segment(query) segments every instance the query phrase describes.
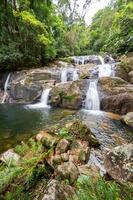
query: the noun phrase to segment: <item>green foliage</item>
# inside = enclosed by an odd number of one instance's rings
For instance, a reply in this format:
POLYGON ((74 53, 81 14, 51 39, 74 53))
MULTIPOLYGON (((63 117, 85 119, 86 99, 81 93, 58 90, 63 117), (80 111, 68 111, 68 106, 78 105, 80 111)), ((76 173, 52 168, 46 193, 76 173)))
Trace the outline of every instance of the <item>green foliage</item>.
POLYGON ((120 186, 120 185, 115 182, 107 182, 103 179, 100 179, 94 182, 90 177, 86 176, 81 176, 78 180, 76 184, 76 195, 70 200, 119 200, 117 199, 126 200, 130 200, 132 199, 132 195, 133 189, 131 186, 127 185, 120 186))
POLYGON ((58 133, 61 138, 64 138, 71 141, 72 139, 73 141, 73 137, 69 132, 67 128, 64 128, 60 129, 59 133, 58 133))
POLYGON ((5 166, 2 165, 0 168, 0 193, 5 191, 6 188, 10 185, 11 190, 8 195, 9 195, 8 199, 13 199, 12 195, 18 195, 19 192, 23 192, 21 191, 19 191, 20 188, 19 187, 20 185, 25 188, 23 189, 28 192, 29 188, 33 187, 40 178, 46 175, 48 176, 47 177, 51 174, 47 175, 47 174, 45 167, 45 163, 43 162, 47 156, 48 156, 52 149, 45 151, 41 143, 35 142, 35 141, 31 139, 28 144, 23 143, 15 148, 15 151, 21 155, 22 156, 21 161, 17 164, 5 166), (14 187, 18 187, 18 190, 14 194, 14 187))
POLYGON ((126 1, 126 4, 124 0, 117 0, 113 6, 108 7, 100 11, 96 14, 90 27, 90 38, 89 47, 92 48, 93 52, 109 52, 115 54, 121 54, 133 51, 133 28, 132 30, 133 22, 133 2, 131 1, 126 1))

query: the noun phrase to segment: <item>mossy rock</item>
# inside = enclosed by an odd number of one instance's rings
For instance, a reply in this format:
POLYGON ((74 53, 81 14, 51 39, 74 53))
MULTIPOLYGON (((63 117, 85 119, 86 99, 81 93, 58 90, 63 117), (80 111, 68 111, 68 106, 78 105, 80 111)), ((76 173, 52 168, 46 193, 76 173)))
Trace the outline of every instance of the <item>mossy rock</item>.
POLYGON ((84 140, 89 139, 89 134, 90 136, 91 131, 88 127, 79 120, 75 120, 68 128, 68 130, 74 137, 79 138, 84 140))

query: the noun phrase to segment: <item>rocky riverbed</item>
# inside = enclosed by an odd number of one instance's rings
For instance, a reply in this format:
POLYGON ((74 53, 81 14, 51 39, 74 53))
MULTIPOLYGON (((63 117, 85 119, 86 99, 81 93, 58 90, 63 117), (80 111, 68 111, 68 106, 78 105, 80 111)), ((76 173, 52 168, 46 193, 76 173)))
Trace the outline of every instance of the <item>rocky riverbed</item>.
MULTIPOLYGON (((120 73, 123 69, 123 60, 119 65, 109 64, 104 66, 107 71, 101 71, 105 68, 96 61, 95 62, 82 64, 82 62, 72 64, 60 61, 50 65, 49 67, 35 69, 12 73, 7 87, 5 91, 1 91, 1 100, 6 90, 5 102, 0 109, 4 114, 6 110, 6 115, 5 119, 11 124, 15 122, 15 126, 8 127, 8 138, 13 139, 13 134, 9 130, 17 131, 18 135, 22 135, 22 139, 18 141, 20 145, 13 144, 8 146, 14 147, 2 153, 0 157, 1 163, 0 177, 1 181, 0 186, 1 199, 5 199, 8 195, 12 195, 12 199, 17 199, 17 192, 21 194, 23 199, 46 200, 64 200, 76 195, 77 184, 81 177, 89 177, 95 183, 102 177, 106 180, 113 180, 117 182, 125 188, 124 184, 131 185, 133 181, 133 123, 133 90, 131 74, 133 67, 129 67, 128 72, 123 78, 120 73), (18 113, 22 114, 23 118, 15 116, 17 110, 13 109, 8 113, 7 105, 20 107, 18 113), (22 142, 23 138, 22 131, 29 132, 26 140, 22 142), (98 76, 98 70, 101 70, 100 74, 103 72, 103 76, 98 76), (22 126, 17 121, 19 118, 23 122, 22 126), (30 129, 27 129, 28 123, 32 125, 30 129), (120 76, 114 76, 113 70, 120 76), (43 93, 50 88, 49 93, 43 93), (51 108, 55 109, 52 115, 51 108), (93 83, 91 89, 89 83, 93 83), (94 110, 97 109, 99 104, 100 110, 94 110), (88 107, 93 109, 87 110, 88 107), (5 173, 7 178, 4 179, 5 173), (86 108, 86 100, 88 104, 86 108), (11 121, 12 116, 14 120, 11 121)), ((132 58, 129 58, 128 65, 129 66, 132 58)), ((1 121, 4 117, 0 115, 1 121)), ((2 144, 6 141, 4 137, 2 144)), ((4 129, 0 132, 4 132, 5 128, 4 129)), ((130 199, 130 194, 127 199, 130 199)))

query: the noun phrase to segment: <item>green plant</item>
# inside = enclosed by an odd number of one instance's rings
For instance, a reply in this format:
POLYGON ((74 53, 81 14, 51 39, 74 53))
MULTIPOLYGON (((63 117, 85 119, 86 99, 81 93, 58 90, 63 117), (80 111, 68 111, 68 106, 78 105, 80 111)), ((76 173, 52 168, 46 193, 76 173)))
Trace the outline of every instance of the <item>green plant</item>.
POLYGON ((128 185, 122 185, 122 186, 115 182, 110 181, 106 181, 103 179, 102 178, 96 181, 93 181, 90 177, 86 176, 82 176, 77 180, 76 187, 76 194, 70 199, 73 200, 120 200, 118 199, 125 200, 131 200, 132 198, 132 196, 133 188, 132 188, 128 185))
POLYGON ((64 138, 71 141, 73 138, 73 137, 69 132, 67 128, 63 128, 61 129, 60 129, 59 133, 58 133, 61 138, 64 138))

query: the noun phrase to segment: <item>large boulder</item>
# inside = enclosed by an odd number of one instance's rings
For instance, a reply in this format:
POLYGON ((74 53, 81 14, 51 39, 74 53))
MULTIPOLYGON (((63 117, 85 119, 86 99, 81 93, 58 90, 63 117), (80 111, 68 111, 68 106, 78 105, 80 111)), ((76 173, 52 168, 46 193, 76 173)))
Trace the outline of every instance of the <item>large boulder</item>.
POLYGON ((120 182, 126 182, 124 181, 133 182, 133 144, 127 144, 125 145, 118 146, 108 152, 105 157, 104 164, 106 170, 109 175, 114 179, 120 182))
POLYGON ((55 85, 57 86, 53 87, 50 93, 51 95, 51 105, 54 107, 59 107, 71 109, 79 109, 82 105, 82 96, 83 96, 81 88, 82 88, 83 82, 79 81, 75 81, 73 82, 62 83, 55 85))
POLYGON ((133 88, 131 84, 129 84, 124 80, 120 78, 116 77, 101 77, 99 81, 100 86, 100 90, 101 108, 103 110, 108 111, 120 114, 125 114, 128 112, 129 112, 133 111, 133 88))
POLYGON ((133 112, 130 112, 126 114, 127 115, 122 116, 121 120, 127 125, 128 125, 128 126, 133 128, 133 112))
POLYGON ((42 87, 38 85, 33 84, 27 85, 23 84, 20 82, 19 82, 15 84, 12 84, 10 92, 10 96, 11 102, 22 103, 31 103, 35 101, 41 96, 42 92, 42 87))
POLYGON ((122 115, 127 113, 133 111, 133 95, 131 95, 126 93, 122 93, 122 94, 115 95, 103 98, 101 102, 101 109, 106 111, 122 114, 122 115))

